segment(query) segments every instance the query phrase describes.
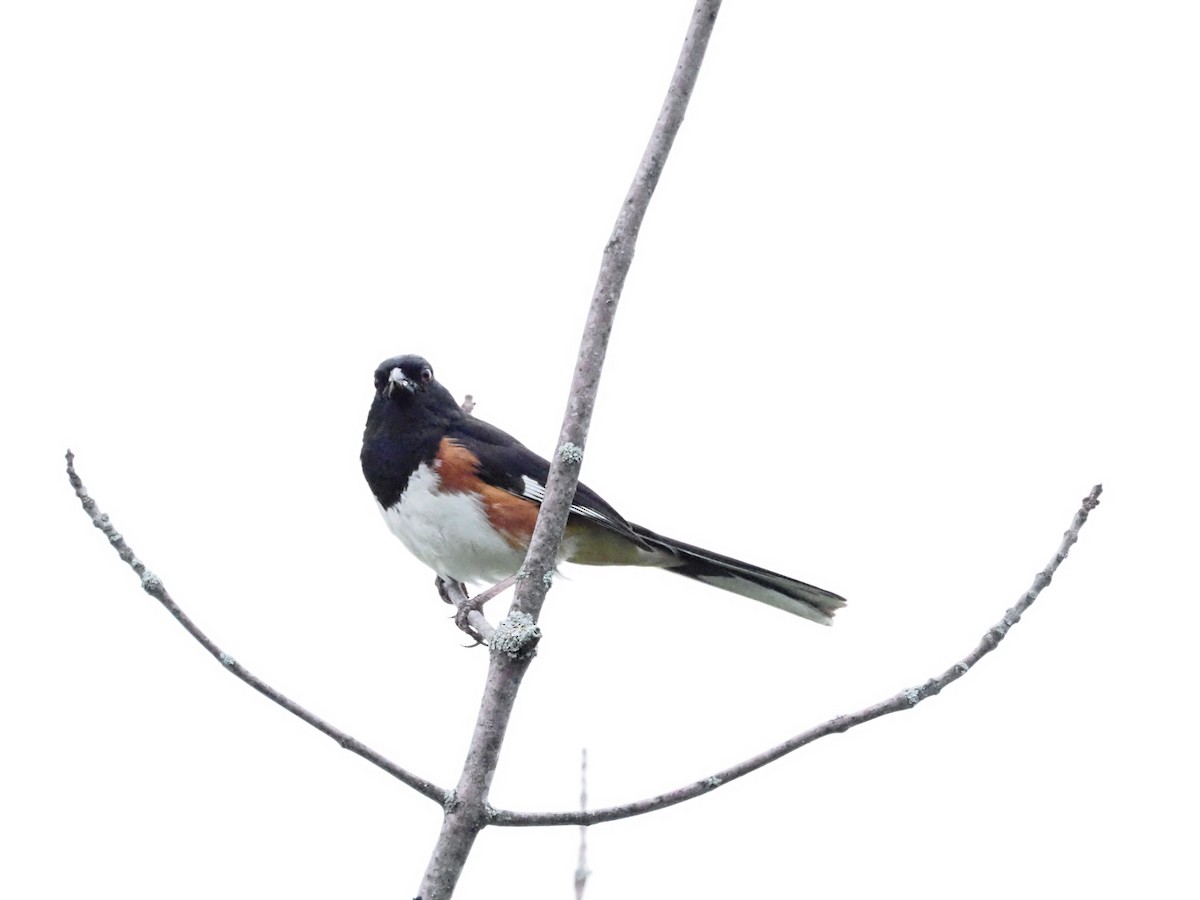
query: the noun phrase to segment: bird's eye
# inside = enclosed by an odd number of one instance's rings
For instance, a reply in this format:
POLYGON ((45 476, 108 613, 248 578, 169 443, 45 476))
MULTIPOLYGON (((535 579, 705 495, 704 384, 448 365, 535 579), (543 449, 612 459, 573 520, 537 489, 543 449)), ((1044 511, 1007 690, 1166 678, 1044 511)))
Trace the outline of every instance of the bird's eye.
POLYGON ((420 378, 423 383, 427 383, 431 381, 433 377, 433 373, 430 367, 427 366, 422 368, 420 374, 420 378))

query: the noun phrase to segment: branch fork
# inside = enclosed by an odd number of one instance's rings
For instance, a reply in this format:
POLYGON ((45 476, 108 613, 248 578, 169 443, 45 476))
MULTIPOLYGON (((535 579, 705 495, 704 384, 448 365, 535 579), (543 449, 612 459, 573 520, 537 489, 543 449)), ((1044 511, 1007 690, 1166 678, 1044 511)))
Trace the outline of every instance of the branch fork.
MULTIPOLYGON (((226 670, 338 743, 440 805, 463 826, 477 831, 486 825, 517 827, 574 825, 586 826, 640 815, 698 797, 821 738, 843 732, 882 716, 911 709, 969 673, 983 657, 994 650, 1048 585, 1068 555, 1091 511, 1098 506, 1103 487, 1097 484, 1083 500, 1052 559, 1000 621, 985 632, 974 649, 937 676, 854 713, 836 716, 740 763, 664 794, 612 807, 564 812, 524 812, 492 807, 479 791, 480 784, 468 785, 476 790, 448 790, 414 774, 312 713, 248 671, 202 632, 172 598, 161 579, 142 563, 88 493, 74 467, 74 454, 67 450, 67 476, 86 514, 138 577, 145 592, 159 601, 226 670)), ((493 663, 489 671, 489 686, 494 678, 506 694, 514 694, 540 638, 540 630, 530 615, 516 609, 488 637, 493 663)), ((498 753, 496 710, 490 706, 479 713, 493 739, 487 746, 488 754, 498 753)), ((492 628, 479 611, 470 611, 471 622, 492 628)))

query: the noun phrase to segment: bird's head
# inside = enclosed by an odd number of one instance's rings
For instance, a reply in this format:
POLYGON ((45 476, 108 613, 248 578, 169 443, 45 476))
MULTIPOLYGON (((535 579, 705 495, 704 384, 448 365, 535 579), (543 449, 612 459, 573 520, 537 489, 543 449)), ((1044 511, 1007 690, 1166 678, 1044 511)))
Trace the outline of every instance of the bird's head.
POLYGON ((411 395, 423 390, 430 384, 434 383, 433 370, 429 363, 424 358, 414 355, 405 355, 386 360, 377 367, 374 374, 374 380, 376 391, 380 396, 391 397, 399 390, 411 395))
POLYGON ((376 393, 375 405, 390 404, 405 409, 420 407, 433 411, 459 408, 452 395, 435 379, 432 367, 423 357, 415 355, 404 355, 385 360, 375 369, 374 380, 376 393))

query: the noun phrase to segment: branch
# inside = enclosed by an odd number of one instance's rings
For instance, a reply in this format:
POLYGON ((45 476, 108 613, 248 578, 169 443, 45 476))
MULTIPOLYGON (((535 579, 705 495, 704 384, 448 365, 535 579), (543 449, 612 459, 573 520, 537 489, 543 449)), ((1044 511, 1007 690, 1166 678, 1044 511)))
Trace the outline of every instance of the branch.
MULTIPOLYGON (((576 900, 582 900, 590 872, 587 863, 587 825, 583 823, 580 827, 580 841, 577 866, 574 879, 576 900)), ((587 752, 585 747, 582 751, 580 781, 581 779, 580 806, 581 813, 587 811, 587 752)))
POLYGON ((582 339, 570 393, 541 508, 523 568, 535 577, 521 579, 514 598, 513 609, 521 609, 537 619, 555 569, 559 547, 578 480, 603 364, 618 303, 632 260, 638 233, 667 158, 683 120, 720 6, 720 0, 698 0, 667 95, 650 139, 605 248, 582 339))
POLYGON ((526 813, 498 809, 493 811, 491 824, 509 826, 588 825, 622 819, 650 812, 692 799, 753 771, 823 737, 844 731, 886 715, 911 709, 923 700, 936 695, 968 672, 986 655, 994 650, 1051 581, 1058 568, 1078 539, 1080 530, 1098 504, 1102 486, 1097 484, 1084 499, 1052 560, 1034 579, 1032 586, 1022 596, 984 636, 971 652, 940 675, 918 686, 909 688, 879 703, 848 715, 839 716, 795 736, 779 745, 705 779, 655 797, 618 806, 588 811, 551 813, 526 813))
POLYGON ((519 687, 541 637, 536 623, 556 567, 558 552, 576 487, 609 336, 642 221, 691 97, 721 0, 698 0, 667 95, 649 142, 605 248, 584 331, 570 393, 541 508, 510 611, 490 641, 491 655, 487 680, 467 758, 418 894, 424 900, 444 900, 452 895, 477 834, 492 819, 487 800, 503 739, 519 687))
POLYGON ((66 456, 68 477, 75 493, 94 526, 103 532, 122 560, 126 562, 140 578, 143 590, 162 604, 181 625, 228 671, 265 696, 334 740, 343 748, 362 757, 439 804, 444 804, 448 795, 446 790, 409 772, 307 710, 252 674, 215 644, 172 599, 161 580, 140 561, 111 522, 108 515, 101 512, 96 503, 89 495, 74 467, 74 454, 68 449, 66 456))

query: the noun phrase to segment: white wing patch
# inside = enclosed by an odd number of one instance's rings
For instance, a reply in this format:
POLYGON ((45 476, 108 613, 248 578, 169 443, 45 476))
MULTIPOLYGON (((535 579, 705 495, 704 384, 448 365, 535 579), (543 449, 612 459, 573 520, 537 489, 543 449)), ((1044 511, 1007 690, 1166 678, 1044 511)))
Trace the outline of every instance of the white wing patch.
POLYGON ((586 507, 579 506, 573 504, 570 511, 595 520, 617 524, 611 520, 611 518, 596 510, 586 507))
POLYGON ((545 494, 545 487, 534 479, 528 476, 522 476, 523 482, 523 496, 527 498, 532 499, 540 503, 543 499, 545 494))
MULTIPOLYGON (((527 475, 522 475, 523 487, 522 495, 539 503, 543 502, 545 495, 545 487, 541 483, 527 475)), ((614 521, 607 515, 591 508, 573 504, 570 509, 574 513, 598 521, 620 526, 620 523, 614 521)))

